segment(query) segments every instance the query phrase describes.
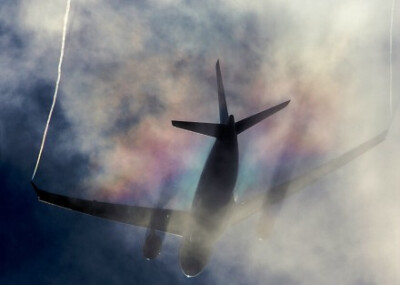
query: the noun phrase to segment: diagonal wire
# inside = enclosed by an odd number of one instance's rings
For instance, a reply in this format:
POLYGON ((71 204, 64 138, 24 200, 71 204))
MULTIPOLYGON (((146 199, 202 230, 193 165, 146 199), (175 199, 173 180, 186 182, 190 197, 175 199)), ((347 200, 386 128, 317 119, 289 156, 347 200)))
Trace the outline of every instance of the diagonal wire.
POLYGON ((58 67, 58 74, 56 82, 56 84, 51 107, 46 124, 39 152, 33 174, 31 179, 33 180, 36 174, 40 161, 44 146, 46 139, 50 121, 51 121, 52 116, 54 108, 56 103, 59 87, 61 76, 61 70, 64 54, 66 34, 67 29, 68 19, 71 4, 71 0, 67 0, 66 11, 64 17, 63 30, 61 48, 60 57, 58 67))

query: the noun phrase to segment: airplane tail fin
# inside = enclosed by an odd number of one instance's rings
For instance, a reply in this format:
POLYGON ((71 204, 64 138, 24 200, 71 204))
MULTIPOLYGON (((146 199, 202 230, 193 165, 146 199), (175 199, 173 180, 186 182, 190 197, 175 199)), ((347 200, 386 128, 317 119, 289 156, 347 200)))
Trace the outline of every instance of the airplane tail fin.
MULTIPOLYGON (((221 72, 219 61, 217 59, 216 66, 216 72, 218 92, 219 111, 220 119, 220 124, 208 123, 197 122, 179 121, 173 120, 172 123, 173 126, 195 132, 205 135, 213 137, 218 138, 227 127, 229 123, 229 118, 221 72)), ((252 116, 246 118, 235 123, 236 135, 242 132, 275 113, 279 111, 285 107, 289 104, 290 100, 265 110, 252 116)))
POLYGON ((287 101, 270 108, 251 116, 241 120, 235 123, 236 133, 239 134, 244 131, 258 123, 268 117, 281 110, 287 106, 290 102, 290 100, 287 101))
POLYGON ((205 135, 217 138, 219 134, 222 127, 228 124, 229 119, 227 106, 226 102, 224 89, 219 61, 217 59, 216 66, 216 72, 218 92, 219 113, 220 117, 220 124, 207 123, 197 122, 179 121, 173 120, 172 123, 173 126, 195 132, 205 135))
POLYGON ((194 132, 213 137, 218 137, 219 132, 220 134, 220 129, 223 125, 219 124, 207 123, 198 122, 194 122, 180 121, 172 120, 172 125, 175 127, 185 129, 194 132))
POLYGON ((219 105, 220 123, 223 124, 227 124, 229 119, 228 116, 227 104, 226 103, 224 88, 222 78, 219 60, 217 60, 216 67, 217 84, 218 88, 218 97, 219 105))

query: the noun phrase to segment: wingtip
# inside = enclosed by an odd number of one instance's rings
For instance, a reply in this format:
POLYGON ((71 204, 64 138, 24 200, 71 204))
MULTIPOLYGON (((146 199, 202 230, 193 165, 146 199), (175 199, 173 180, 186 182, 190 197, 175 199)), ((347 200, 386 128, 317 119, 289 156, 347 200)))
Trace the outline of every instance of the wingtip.
POLYGON ((33 181, 32 179, 30 182, 32 186, 36 191, 37 187, 33 181))
POLYGON ((281 106, 283 108, 287 106, 288 106, 291 101, 291 99, 288 100, 283 102, 284 103, 279 104, 279 106, 281 106))
POLYGON ((379 136, 383 142, 384 139, 385 140, 388 134, 389 130, 389 129, 390 128, 386 129, 382 132, 381 133, 379 136))
POLYGON ((40 201, 40 193, 41 191, 36 185, 33 181, 32 179, 31 182, 30 182, 35 192, 39 199, 40 201))

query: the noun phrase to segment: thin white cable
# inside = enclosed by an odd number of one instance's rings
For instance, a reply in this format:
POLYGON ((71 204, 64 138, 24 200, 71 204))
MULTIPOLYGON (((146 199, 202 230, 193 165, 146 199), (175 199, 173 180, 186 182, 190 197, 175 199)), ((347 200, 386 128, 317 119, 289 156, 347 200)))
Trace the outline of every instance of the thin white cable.
POLYGON ((69 12, 70 10, 71 0, 67 0, 66 12, 65 13, 64 18, 63 31, 60 56, 58 67, 58 74, 56 82, 56 84, 51 107, 46 124, 40 148, 35 167, 33 172, 32 179, 33 180, 36 174, 41 157, 44 146, 46 140, 49 124, 50 123, 53 112, 55 105, 58 93, 61 76, 61 70, 64 54, 65 43, 66 35, 68 20, 69 12))

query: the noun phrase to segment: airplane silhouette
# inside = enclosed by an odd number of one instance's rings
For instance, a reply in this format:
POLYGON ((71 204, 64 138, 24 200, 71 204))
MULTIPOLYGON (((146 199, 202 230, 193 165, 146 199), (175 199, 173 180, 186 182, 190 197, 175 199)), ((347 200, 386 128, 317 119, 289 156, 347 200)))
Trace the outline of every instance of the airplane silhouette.
POLYGON ((186 276, 191 277, 198 275, 208 263, 214 245, 228 227, 237 223, 263 209, 258 228, 259 237, 265 238, 269 231, 270 225, 264 221, 268 220, 268 210, 271 205, 279 203, 288 195, 296 192, 307 185, 324 176, 359 156, 385 139, 387 130, 338 157, 301 175, 274 186, 264 194, 240 203, 236 203, 233 198, 233 194, 238 174, 239 165, 237 136, 254 125, 289 105, 290 100, 236 122, 233 115, 228 114, 219 60, 216 65, 220 122, 219 124, 197 122, 172 121, 173 126, 216 138, 215 142, 204 166, 190 211, 142 207, 85 200, 48 192, 40 189, 31 181, 33 187, 40 201, 90 215, 150 229, 143 247, 143 255, 148 259, 152 259, 158 256, 161 250, 162 240, 156 231, 165 232, 183 237, 179 254, 180 264, 183 272, 186 276))

